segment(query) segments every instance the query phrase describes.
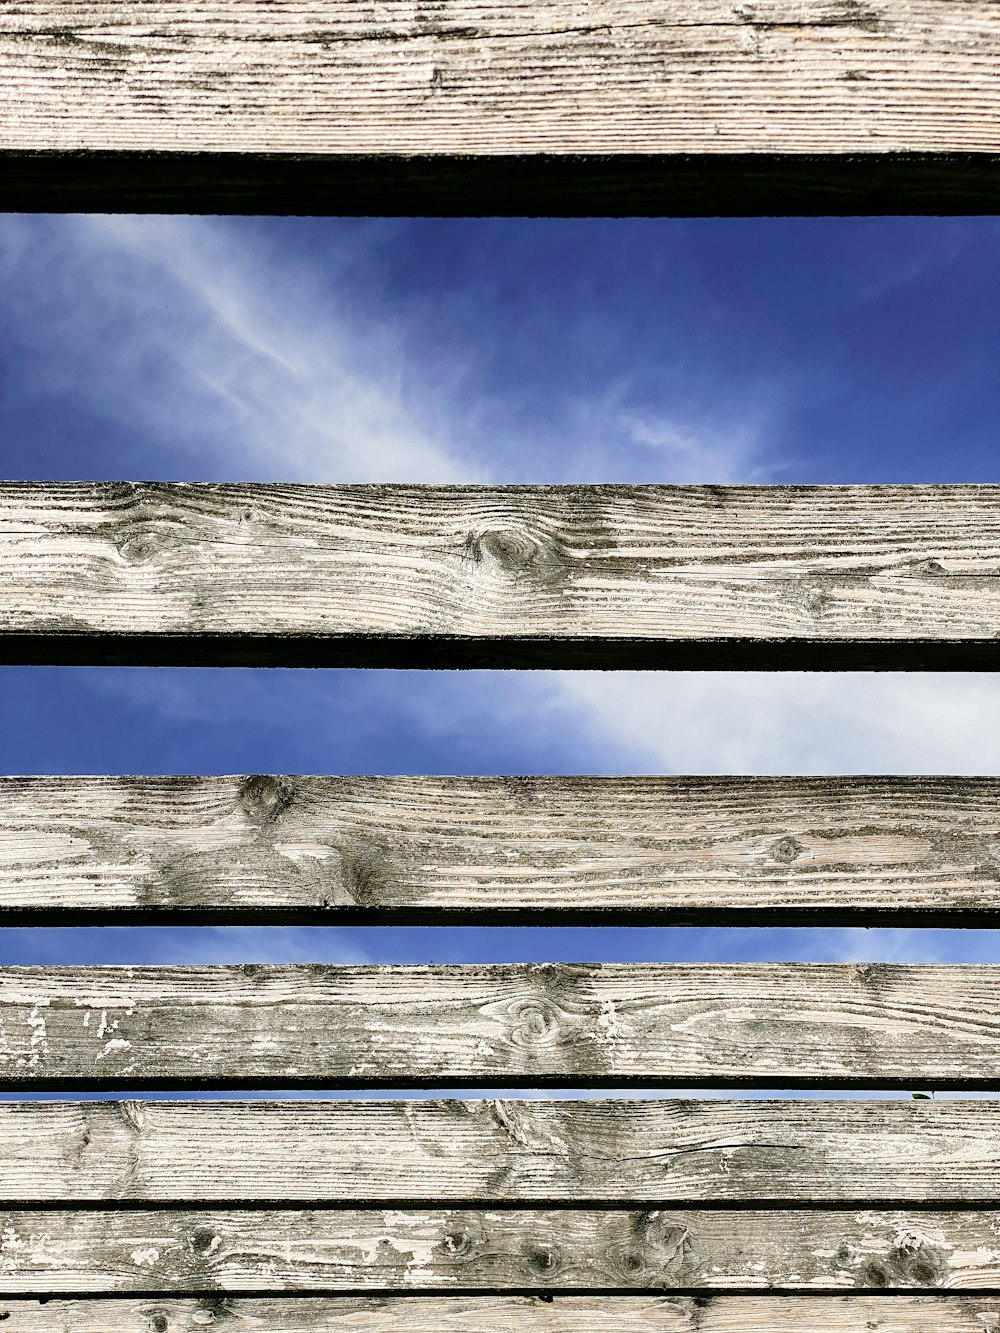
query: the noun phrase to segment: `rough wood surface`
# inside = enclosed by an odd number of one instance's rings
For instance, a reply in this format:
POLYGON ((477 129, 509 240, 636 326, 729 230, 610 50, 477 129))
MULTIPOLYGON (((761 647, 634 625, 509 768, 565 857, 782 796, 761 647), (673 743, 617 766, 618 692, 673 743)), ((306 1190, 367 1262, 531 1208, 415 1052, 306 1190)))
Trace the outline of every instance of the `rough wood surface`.
POLYGON ((0 660, 8 662, 247 663, 438 666, 915 667, 1000 665, 1000 487, 579 487, 463 488, 41 483, 0 487, 0 660))
POLYGON ((479 1209, 407 1210, 170 1210, 0 1211, 0 1294, 266 1292, 547 1291, 725 1290, 770 1289, 815 1291, 956 1288, 986 1290, 1000 1288, 1000 1216, 997 1212, 897 1210, 509 1210, 479 1209))
POLYGON ((297 777, 258 775, 208 778, 84 777, 0 778, 0 917, 10 924, 183 923, 601 924, 609 923, 986 925, 1000 922, 1000 781, 993 778, 546 778, 297 777))
POLYGON ((780 1205, 846 1203, 863 1207, 966 1204, 994 1208, 1000 1189, 1000 1116, 994 1103, 974 1100, 922 1101, 553 1100, 324 1101, 307 1099, 287 1101, 0 1102, 0 1196, 7 1206, 107 1204, 351 1204, 365 1206, 520 1204, 780 1205))
MULTIPOLYGON (((667 196, 674 162, 698 187, 716 159, 732 154, 753 183, 753 159, 784 158, 804 156, 803 175, 820 177, 815 206, 860 168, 863 191, 886 154, 942 155, 937 184, 945 199, 983 169, 963 156, 998 152, 1000 21, 995 4, 974 0, 754 0, 736 5, 718 0, 512 0, 499 7, 474 0, 444 0, 429 9, 414 0, 279 0, 211 0, 196 6, 173 0, 113 6, 98 0, 26 0, 5 8, 0 35, 0 142, 9 151, 59 154, 72 174, 87 175, 72 153, 92 149, 119 154, 119 178, 128 183, 129 158, 145 153, 208 153, 221 163, 246 157, 266 170, 268 154, 311 159, 344 167, 327 180, 329 211, 364 210, 364 186, 352 161, 395 159, 388 181, 435 183, 434 159, 473 160, 467 183, 490 179, 480 162, 543 159, 532 175, 543 188, 532 212, 545 212, 545 159, 587 163, 577 182, 601 174, 601 158, 638 157, 648 190, 655 166, 667 196), (406 162, 409 155, 431 155, 422 172, 406 162)), ((174 158, 153 181, 153 193, 180 174, 174 158)), ((461 194, 455 176, 451 208, 459 212, 461 194)), ((289 168, 279 160, 273 174, 288 181, 289 168)), ((465 211, 485 202, 482 191, 466 202, 465 211)), ((774 189, 770 211, 781 211, 782 196, 774 189)), ((371 184, 386 189, 385 176, 372 172, 371 184)))
POLYGON ((425 1298, 304 1297, 262 1298, 208 1296, 197 1299, 134 1300, 128 1299, 56 1300, 46 1303, 14 1299, 4 1299, 0 1312, 7 1315, 3 1333, 205 1333, 205 1328, 238 1329, 240 1333, 424 1333, 508 1333, 523 1329, 536 1333, 748 1333, 996 1333, 1000 1328, 1000 1302, 996 1298, 944 1294, 917 1296, 743 1296, 669 1297, 501 1296, 425 1298))
POLYGON ((787 964, 529 964, 410 966, 11 967, 0 969, 0 1085, 11 1089, 385 1087, 605 1087, 626 1086, 1000 1088, 1000 966, 865 965, 787 964))

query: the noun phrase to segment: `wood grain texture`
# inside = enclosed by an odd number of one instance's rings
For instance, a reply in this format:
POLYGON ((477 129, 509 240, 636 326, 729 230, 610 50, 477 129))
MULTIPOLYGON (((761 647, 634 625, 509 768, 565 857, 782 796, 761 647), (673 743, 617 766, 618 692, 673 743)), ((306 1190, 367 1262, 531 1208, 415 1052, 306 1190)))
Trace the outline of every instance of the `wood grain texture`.
POLYGON ((425 1298, 305 1297, 247 1298, 212 1295, 198 1299, 148 1300, 115 1299, 35 1301, 4 1299, 0 1312, 7 1314, 6 1333, 204 1333, 205 1329, 237 1329, 242 1333, 436 1333, 508 1333, 523 1329, 535 1333, 761 1333, 947 1333, 996 1333, 1000 1326, 1000 1303, 996 1298, 954 1295, 791 1297, 785 1296, 623 1297, 559 1296, 552 1298, 510 1296, 425 1298))
POLYGON ((788 964, 538 964, 423 966, 8 967, 0 970, 0 1086, 12 1089, 188 1088, 575 1087, 1000 1088, 1000 966, 864 965, 788 964))
POLYGON ((98 777, 0 778, 0 918, 11 924, 345 924, 767 924, 988 925, 1000 923, 1000 781, 992 778, 564 778, 300 777, 253 775, 197 778, 98 777))
MULTIPOLYGON (((96 0, 29 0, 5 11, 0 36, 0 144, 10 152, 61 154, 72 172, 87 173, 72 154, 95 151, 119 155, 119 178, 127 182, 130 160, 152 152, 174 155, 159 174, 153 166, 153 192, 164 188, 178 153, 207 154, 233 172, 232 160, 249 159, 243 179, 277 155, 276 173, 315 172, 332 160, 335 172, 325 175, 328 211, 367 211, 356 162, 374 158, 368 188, 403 191, 415 175, 426 190, 467 158, 466 187, 485 179, 488 189, 462 200, 453 172, 452 211, 470 211, 500 193, 487 168, 511 175, 510 162, 535 164, 534 178, 544 182, 546 166, 584 159, 575 183, 614 172, 622 155, 640 160, 631 170, 649 183, 658 169, 662 206, 675 163, 699 186, 719 156, 734 157, 751 184, 771 155, 779 157, 770 200, 759 200, 761 211, 782 212, 777 185, 790 157, 802 155, 805 178, 821 176, 813 211, 858 169, 861 196, 884 155, 915 155, 918 179, 935 157, 939 194, 961 194, 966 173, 981 190, 984 166, 964 156, 994 158, 1000 146, 997 64, 1000 24, 995 5, 978 0, 911 0, 903 7, 880 0, 752 0, 745 4, 684 0, 510 0, 500 7, 471 0, 445 0, 430 10, 411 0, 375 4, 356 0, 215 0, 196 6, 170 0, 111 6, 96 0), (422 170, 406 163, 411 155, 431 159, 422 170)), ((545 194, 508 203, 534 213, 549 211, 545 194)), ((602 201, 613 211, 627 211, 606 188, 602 201)), ((20 201, 8 172, 8 209, 20 201)), ((989 162, 992 199, 997 195, 995 160, 989 162)), ((513 176, 525 195, 524 168, 513 176)), ((284 208, 303 206, 293 193, 284 208)))
POLYGON ((514 1205, 784 1206, 829 1204, 874 1207, 975 1205, 992 1210, 1000 1190, 1000 1115, 994 1102, 971 1100, 922 1101, 554 1100, 327 1101, 305 1100, 0 1102, 0 1196, 7 1206, 300 1204, 374 1207, 514 1205))
POLYGON ((722 1290, 780 1289, 785 1291, 995 1289, 1000 1288, 1000 1216, 997 1212, 901 1210, 553 1210, 453 1209, 169 1210, 0 1211, 0 1295, 251 1292, 400 1292, 722 1290))
POLYGON ((1000 487, 519 487, 502 489, 426 487, 40 483, 0 487, 0 662, 349 665, 361 666, 992 667, 1000 661, 1000 487))

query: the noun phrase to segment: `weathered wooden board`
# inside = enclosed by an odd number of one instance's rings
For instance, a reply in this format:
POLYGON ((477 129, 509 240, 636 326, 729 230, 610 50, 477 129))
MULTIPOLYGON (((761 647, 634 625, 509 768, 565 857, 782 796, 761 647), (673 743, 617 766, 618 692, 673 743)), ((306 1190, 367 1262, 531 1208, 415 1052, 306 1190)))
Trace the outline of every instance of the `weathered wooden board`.
POLYGON ((367 1206, 519 1204, 738 1205, 845 1203, 862 1207, 966 1204, 994 1208, 1000 1189, 1000 1115, 994 1103, 976 1100, 920 1101, 553 1100, 324 1101, 306 1099, 287 1101, 0 1102, 0 1195, 6 1207, 127 1202, 154 1204, 334 1203, 367 1206))
POLYGON ((454 1086, 616 1085, 881 1086, 997 1086, 1000 969, 873 965, 511 965, 438 966, 313 966, 6 968, 0 971, 0 1078, 7 1086, 43 1089, 99 1087, 454 1086))
POLYGON ((869 667, 990 667, 1000 663, 1000 487, 566 487, 464 488, 42 483, 0 487, 0 661, 6 662, 410 666, 869 667))
POLYGON ((989 1290, 1000 1288, 1000 1213, 972 1211, 872 1210, 521 1210, 493 1209, 155 1210, 0 1211, 0 1296, 90 1293, 308 1292, 521 1291, 754 1290, 816 1291, 955 1288, 989 1290))
POLYGON ((231 209, 235 211, 420 212, 780 212, 803 206, 812 211, 998 211, 1000 16, 989 0, 754 0, 737 6, 717 0, 510 0, 500 7, 475 0, 443 0, 430 11, 411 0, 366 3, 350 0, 212 0, 196 6, 173 0, 109 6, 96 0, 27 0, 5 10, 0 41, 0 145, 15 156, 4 165, 2 207, 231 209), (100 151, 96 179, 86 153, 100 151))
POLYGON ((1000 922, 1000 781, 993 778, 545 778, 294 777, 260 775, 209 778, 81 777, 0 778, 0 918, 9 924, 134 923, 653 924, 769 924, 988 925, 1000 922))
POLYGON ((0 971, 0 1085, 13 1089, 309 1087, 727 1087, 1000 1088, 1000 966, 865 965, 787 964, 542 964, 410 966, 10 967, 0 971))
POLYGON ((239 1329, 241 1333, 440 1333, 508 1333, 523 1329, 533 1333, 747 1333, 996 1333, 1000 1326, 1000 1301, 992 1297, 942 1294, 917 1296, 740 1296, 668 1297, 516 1296, 375 1298, 371 1297, 283 1297, 261 1298, 206 1296, 199 1299, 122 1299, 56 1300, 46 1303, 14 1299, 3 1300, 4 1333, 202 1333, 207 1328, 239 1329))

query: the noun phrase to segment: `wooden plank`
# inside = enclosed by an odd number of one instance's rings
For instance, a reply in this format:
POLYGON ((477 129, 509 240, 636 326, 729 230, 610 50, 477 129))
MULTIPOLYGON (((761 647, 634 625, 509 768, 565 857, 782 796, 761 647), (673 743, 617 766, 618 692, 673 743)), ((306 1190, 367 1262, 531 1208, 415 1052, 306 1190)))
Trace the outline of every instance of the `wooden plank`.
POLYGON ((1000 781, 994 778, 856 778, 299 777, 255 775, 226 777, 0 777, 0 918, 10 925, 116 924, 541 924, 1000 925, 1000 781))
POLYGON ((997 211, 1000 23, 995 4, 964 0, 762 0, 735 7, 720 0, 543 0, 512 0, 500 7, 477 0, 442 0, 430 15, 409 0, 359 4, 356 0, 211 0, 195 7, 173 0, 110 7, 95 0, 27 0, 6 10, 0 38, 0 143, 12 156, 4 166, 2 207, 174 208, 179 211, 476 212, 805 211, 997 211))
POLYGON ((1000 967, 788 964, 507 964, 442 966, 11 967, 0 970, 0 1086, 15 1090, 178 1088, 577 1087, 1000 1088, 1000 967))
POLYGON ((992 1210, 1000 1193, 1000 1117, 995 1103, 973 1100, 788 1100, 443 1100, 327 1101, 305 1099, 285 1101, 0 1102, 0 1195, 7 1208, 121 1203, 188 1205, 293 1204, 367 1207, 521 1205, 780 1206, 842 1204, 864 1207, 976 1205, 992 1210))
POLYGON ((205 1326, 232 1326, 242 1333, 330 1333, 461 1333, 510 1333, 517 1328, 537 1333, 693 1333, 875 1333, 995 1333, 1000 1327, 1000 1304, 994 1296, 942 1295, 797 1297, 779 1296, 650 1297, 517 1296, 373 1298, 337 1297, 260 1298, 205 1296, 198 1299, 133 1300, 125 1299, 56 1300, 45 1303, 6 1298, 3 1303, 8 1333, 204 1333, 205 1326))
POLYGON ((566 487, 464 488, 40 483, 0 487, 0 662, 444 666, 895 668, 990 667, 1000 664, 1000 487, 566 487))
POLYGON ((374 1210, 370 1209, 0 1211, 0 1295, 280 1292, 549 1291, 627 1292, 654 1289, 684 1291, 778 1289, 790 1291, 1000 1289, 1000 1213, 994 1211, 844 1210, 503 1210, 493 1209, 374 1210))

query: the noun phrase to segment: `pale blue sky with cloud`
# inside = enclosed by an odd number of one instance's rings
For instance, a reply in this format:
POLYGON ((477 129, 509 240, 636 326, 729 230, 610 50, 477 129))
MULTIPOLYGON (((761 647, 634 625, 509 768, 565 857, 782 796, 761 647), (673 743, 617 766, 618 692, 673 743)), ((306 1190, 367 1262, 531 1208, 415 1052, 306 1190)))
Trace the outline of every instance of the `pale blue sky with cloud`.
MULTIPOLYGON (((0 218, 0 457, 5 478, 463 482, 998 482, 1000 224, 991 219, 812 219, 607 221, 65 218, 0 218)), ((8 669, 0 671, 2 770, 7 773, 368 772, 380 773, 999 772, 1000 685, 990 676, 322 672, 8 669)), ((0 931, 0 962, 451 961, 535 959, 998 959, 993 935, 983 932, 655 930, 185 930, 0 931)))

